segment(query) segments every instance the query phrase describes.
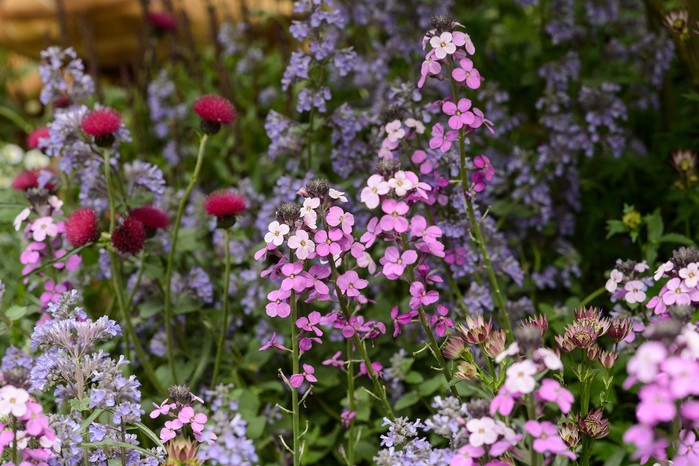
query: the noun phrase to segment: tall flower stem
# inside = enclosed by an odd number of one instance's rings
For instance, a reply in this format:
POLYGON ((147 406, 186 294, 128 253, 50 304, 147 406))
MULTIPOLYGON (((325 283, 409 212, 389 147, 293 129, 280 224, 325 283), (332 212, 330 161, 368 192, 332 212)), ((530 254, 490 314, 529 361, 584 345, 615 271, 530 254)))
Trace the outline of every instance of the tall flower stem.
POLYGON ((225 245, 225 264, 224 279, 223 314, 223 319, 221 331, 219 338, 215 362, 214 370, 212 378, 211 387, 215 389, 218 376, 223 348, 224 341, 228 327, 229 303, 230 271, 230 231, 227 227, 224 231, 225 245))
MULTIPOLYGON (((298 388, 291 387, 292 395, 292 421, 293 443, 293 466, 299 466, 302 452, 301 448, 300 429, 300 416, 299 395, 298 388)), ((292 374, 299 374, 299 353, 298 330, 296 323, 298 316, 296 292, 292 290, 290 298, 291 318, 292 354, 292 374)))
POLYGON ((190 181, 179 204, 173 229, 172 243, 170 249, 166 269, 164 296, 165 322, 168 351, 168 363, 173 383, 177 384, 178 380, 176 367, 174 359, 174 351, 172 321, 172 305, 171 284, 178 236, 182 218, 186 205, 197 182, 203 161, 206 144, 208 140, 208 134, 203 134, 201 138, 195 168, 191 176, 190 181))
MULTIPOLYGON (((350 415, 356 412, 356 406, 354 392, 354 366, 352 361, 353 355, 352 341, 348 339, 347 342, 347 385, 348 407, 350 415)), ((348 439, 347 456, 348 466, 354 466, 354 451, 355 447, 354 430, 354 420, 352 417, 349 421, 348 430, 348 439)))
MULTIPOLYGON (((508 341, 512 341, 512 330, 510 320, 507 313, 505 300, 496 277, 483 237, 479 222, 476 216, 472 201, 468 192, 468 181, 466 167, 465 132, 463 127, 459 129, 460 174, 465 206, 471 226, 475 235, 475 240, 477 244, 487 272, 492 289, 500 314, 499 323, 506 332, 508 341)), ((458 103, 458 91, 455 79, 450 79, 454 103, 458 103)), ((450 65, 450 75, 453 68, 453 64, 450 65)))
MULTIPOLYGON (((162 394, 166 394, 166 391, 156 376, 154 371, 136 334, 125 299, 123 292, 123 287, 121 281, 121 273, 119 265, 119 258, 114 250, 110 250, 110 259, 114 292, 116 294, 117 302, 122 314, 126 329, 131 341, 133 341, 134 347, 147 376, 155 388, 162 394)), ((109 235, 113 234, 115 226, 116 212, 114 193, 111 180, 110 155, 108 148, 104 150, 104 171, 110 215, 110 220, 109 235)), ((126 357, 130 360, 130 350, 128 346, 126 348, 126 357)))
MULTIPOLYGON (((587 415, 589 411, 589 407, 591 383, 593 378, 590 374, 590 363, 586 357, 586 361, 584 364, 585 372, 581 376, 581 396, 580 417, 587 415)), ((582 466, 589 466, 590 448, 590 436, 583 434, 582 442, 581 463, 582 466)))
MULTIPOLYGON (((527 399, 526 403, 527 407, 528 419, 532 420, 536 420, 536 402, 532 393, 526 397, 527 399)), ((531 466, 540 466, 541 462, 541 456, 534 448, 532 439, 532 444, 530 452, 531 466)))
MULTIPOLYGON (((385 414, 391 421, 395 420, 395 416, 387 399, 385 386, 381 383, 371 364, 371 360, 366 349, 364 342, 355 331, 353 338, 355 346, 359 351, 364 362, 369 376, 374 386, 375 391, 375 395, 381 403, 385 414)), ((341 291, 337 284, 338 273, 334 261, 330 260, 329 264, 331 268, 336 293, 341 310, 346 319, 350 319, 350 313, 345 302, 342 298, 341 291)))

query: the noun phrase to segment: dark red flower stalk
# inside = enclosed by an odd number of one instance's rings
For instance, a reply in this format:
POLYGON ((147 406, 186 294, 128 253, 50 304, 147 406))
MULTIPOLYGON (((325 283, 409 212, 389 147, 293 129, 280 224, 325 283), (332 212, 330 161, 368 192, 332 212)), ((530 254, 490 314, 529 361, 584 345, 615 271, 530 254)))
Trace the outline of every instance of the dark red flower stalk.
POLYGON ((97 215, 92 209, 84 208, 76 211, 68 218, 65 224, 66 236, 71 245, 75 247, 79 247, 97 240, 99 236, 98 223, 97 215))
POLYGON ((27 139, 27 144, 30 149, 41 149, 43 150, 46 146, 46 142, 40 143, 40 140, 44 140, 49 138, 49 129, 46 127, 41 127, 36 129, 30 133, 27 139))
POLYGON ((226 190, 213 192, 209 195, 204 203, 204 207, 207 214, 217 218, 217 226, 224 229, 232 227, 234 225, 238 215, 246 209, 246 200, 244 196, 234 191, 226 190))
POLYGON ((129 217, 138 221, 143 224, 148 237, 152 237, 158 229, 164 229, 168 227, 170 222, 169 215, 164 211, 158 208, 153 207, 149 205, 145 205, 132 210, 129 217))
POLYGON ((205 95, 198 98, 193 105, 193 110, 202 119, 201 126, 202 130, 207 134, 212 135, 217 133, 220 129, 221 125, 233 123, 237 115, 235 108, 230 101, 222 97, 214 95, 205 95))
POLYGON ((110 147, 114 142, 116 133, 121 127, 122 121, 119 113, 112 109, 105 108, 94 110, 86 115, 82 121, 82 128, 85 134, 93 136, 96 144, 100 147, 110 147))
POLYGON ((146 239, 146 234, 145 229, 142 223, 132 218, 126 218, 121 225, 114 230, 111 240, 113 245, 116 250, 124 254, 136 254, 143 249, 146 239))

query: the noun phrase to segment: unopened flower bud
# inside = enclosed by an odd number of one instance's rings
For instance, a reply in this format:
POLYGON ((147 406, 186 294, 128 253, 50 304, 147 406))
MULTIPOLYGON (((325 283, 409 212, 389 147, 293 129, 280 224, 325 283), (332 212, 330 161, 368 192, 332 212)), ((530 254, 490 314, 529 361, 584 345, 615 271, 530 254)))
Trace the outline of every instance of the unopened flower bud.
POLYGON ((293 202, 287 202, 281 204, 278 208, 276 212, 276 219, 281 223, 285 223, 288 225, 293 226, 300 217, 300 211, 302 206, 300 204, 293 202))
POLYGON ((443 15, 437 15, 431 18, 430 22, 432 27, 436 30, 437 34, 441 34, 443 32, 452 32, 454 29, 454 19, 450 16, 445 14, 443 15))
POLYGON ((633 322, 631 318, 627 317, 628 318, 617 318, 612 321, 609 328, 608 333, 611 338, 617 343, 625 339, 629 335, 632 330, 633 322))
POLYGON ((387 179, 393 176, 400 168, 400 162, 395 159, 383 158, 374 165, 373 172, 382 176, 387 179))
POLYGON ((614 352, 605 351, 601 351, 597 358, 602 365, 604 367, 608 369, 612 368, 616 362, 618 358, 618 353, 614 352))
POLYGON ((168 390, 168 396, 170 400, 180 405, 186 405, 190 404, 194 400, 193 395, 191 391, 188 386, 182 385, 173 385, 168 390))
POLYGON ((486 416, 488 416, 489 412, 489 404, 486 400, 482 399, 477 399, 468 403, 467 406, 468 411, 472 418, 480 418, 486 416))
POLYGON ((319 178, 315 178, 306 183, 306 191, 310 197, 316 197, 322 199, 328 194, 330 187, 329 183, 327 179, 319 178))
POLYGON ((661 341, 667 344, 669 344, 674 341, 677 336, 681 333, 683 327, 682 323, 675 319, 670 318, 656 321, 653 325, 647 328, 645 334, 648 339, 661 341))
POLYGON ((691 321, 695 311, 693 307, 685 305, 676 305, 669 308, 669 313, 670 317, 684 324, 685 324, 691 321))
POLYGON ((674 251, 673 252, 671 262, 675 265, 675 269, 678 270, 683 268, 690 264, 690 263, 699 262, 699 252, 695 248, 689 247, 681 247, 674 251))
POLYGON ((562 439, 566 444, 569 447, 573 449, 578 445, 580 441, 579 430, 577 426, 573 423, 569 422, 564 422, 561 426, 559 433, 562 439))
POLYGON ((524 327, 521 327, 514 330, 514 337, 519 346, 520 350, 525 353, 530 353, 541 347, 543 342, 541 332, 537 328, 528 326, 524 327))
POLYGON ((462 380, 472 380, 476 378, 477 374, 477 369, 475 365, 471 363, 466 361, 462 361, 457 367, 456 371, 454 376, 462 380))

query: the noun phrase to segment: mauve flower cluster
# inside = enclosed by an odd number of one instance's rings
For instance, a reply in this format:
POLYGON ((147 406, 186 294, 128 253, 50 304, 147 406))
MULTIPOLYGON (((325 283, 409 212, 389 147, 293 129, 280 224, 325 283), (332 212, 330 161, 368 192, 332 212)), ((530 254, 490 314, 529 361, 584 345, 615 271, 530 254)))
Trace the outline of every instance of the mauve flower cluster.
POLYGON ((671 458, 673 466, 690 466, 699 462, 699 443, 696 438, 699 425, 699 402, 695 399, 699 392, 699 334, 695 325, 691 323, 684 324, 673 318, 657 321, 649 327, 647 334, 649 339, 640 345, 627 365, 628 377, 624 384, 625 389, 639 384, 638 396, 640 401, 636 407, 637 422, 624 433, 623 441, 636 447, 632 456, 645 464, 651 459, 663 462, 671 458), (671 423, 675 426, 672 432, 666 427, 671 423))
POLYGON ((85 73, 83 61, 77 58, 77 54, 73 48, 61 49, 60 47, 52 46, 41 52, 41 64, 39 68, 39 73, 44 86, 40 95, 40 100, 45 106, 50 104, 57 108, 65 107, 82 102, 94 93, 94 84, 91 77, 85 73))
POLYGON ((204 428, 208 419, 207 415, 202 412, 197 412, 192 405, 195 402, 204 403, 202 399, 192 393, 188 387, 179 385, 169 387, 168 392, 169 397, 162 401, 159 405, 153 403, 154 410, 150 413, 150 417, 154 419, 162 415, 172 418, 164 422, 164 426, 160 432, 160 438, 162 442, 169 442, 179 435, 184 438, 185 428, 188 426, 196 440, 203 443, 213 443, 217 437, 214 433, 208 431, 204 434, 204 428))
POLYGON ((682 247, 673 252, 672 258, 657 269, 653 278, 657 283, 669 277, 669 280, 665 281, 657 296, 652 297, 647 303, 647 307, 653 310, 655 315, 667 315, 669 306, 687 306, 694 305, 699 302, 699 251, 693 248, 682 247))

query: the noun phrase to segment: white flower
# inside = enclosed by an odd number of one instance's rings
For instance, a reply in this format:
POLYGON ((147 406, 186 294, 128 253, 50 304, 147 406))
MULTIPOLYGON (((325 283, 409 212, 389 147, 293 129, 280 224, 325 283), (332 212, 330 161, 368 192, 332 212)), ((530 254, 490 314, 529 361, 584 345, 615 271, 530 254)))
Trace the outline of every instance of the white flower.
POLYGON ((674 266, 674 264, 670 261, 668 261, 660 266, 656 271, 654 276, 654 280, 656 281, 660 280, 666 272, 673 270, 674 266))
POLYGON ((366 268, 372 276, 376 271, 377 266, 375 262, 372 257, 368 252, 364 252, 361 257, 356 259, 359 267, 366 268))
POLYGON ((405 120, 405 125, 410 128, 414 128, 417 134, 423 134, 425 131, 425 127, 423 123, 413 118, 409 118, 405 120))
POLYGON ((56 210, 60 210, 63 205, 64 204, 62 200, 60 200, 57 196, 53 195, 49 198, 48 202, 50 206, 56 210))
POLYGON ((48 237, 54 238, 58 233, 58 227, 54 222, 53 218, 49 216, 45 216, 40 218, 33 222, 32 227, 32 235, 34 240, 38 242, 42 242, 48 237))
POLYGON ((5 144, 0 151, 0 158, 5 162, 12 165, 16 165, 22 162, 24 155, 24 151, 20 146, 13 144, 5 144))
POLYGON ((518 393, 527 394, 532 392, 537 384, 534 376, 537 372, 537 367, 531 360, 523 360, 525 361, 515 363, 507 369, 505 385, 506 389, 511 393, 518 393))
POLYGON ((345 193, 334 189, 330 187, 328 195, 333 199, 338 200, 344 203, 349 201, 345 195, 344 196, 345 193))
POLYGON ((505 358, 509 356, 513 356, 519 353, 519 347, 517 342, 514 342, 506 349, 502 352, 496 356, 495 361, 498 363, 502 362, 505 358))
POLYGON ((382 175, 374 174, 367 179, 367 187, 363 188, 360 197, 361 201, 364 202, 367 207, 371 209, 378 207, 380 200, 380 196, 388 193, 390 189, 389 184, 384 179, 382 175))
POLYGON ((0 415, 6 416, 11 414, 16 417, 21 417, 27 412, 26 404, 29 399, 29 394, 23 389, 13 387, 15 386, 7 385, 0 389, 0 415))
POLYGON ((684 284, 689 288, 695 288, 699 280, 699 267, 697 263, 690 263, 684 268, 680 269, 679 276, 684 279, 684 284))
POLYGON ((448 32, 444 32, 439 36, 433 36, 430 40, 430 44, 433 48, 436 56, 440 60, 445 58, 448 55, 455 53, 456 49, 455 45, 452 41, 452 34, 448 32))
POLYGON ((387 139, 391 142, 395 142, 401 139, 405 136, 405 131, 402 127, 402 124, 400 120, 393 120, 385 125, 385 129, 387 133, 387 139))
POLYGON ((310 228, 315 230, 317 227, 316 223, 317 219, 317 213, 314 209, 318 208, 320 205, 320 198, 306 198, 304 201, 303 206, 300 210, 301 217, 304 219, 304 223, 310 228))
POLYGON ((309 255, 315 251, 315 246, 314 242, 310 239, 308 233, 304 230, 297 230, 295 234, 289 238, 288 243, 289 247, 294 250, 297 257, 301 260, 305 260, 309 255))
POLYGON ((534 357, 541 360, 548 369, 553 370, 562 370, 563 366, 562 362, 559 356, 553 351, 547 348, 538 348, 534 353, 534 357))
POLYGON ((646 296, 645 292, 646 287, 642 281, 638 280, 634 280, 627 282, 624 288, 627 292, 624 297, 626 301, 630 304, 641 303, 646 300, 646 296))
POLYGON ((29 208, 25 208, 17 215, 13 222, 13 225, 16 231, 20 230, 23 222, 29 217, 30 213, 31 212, 29 208))
POLYGON ((410 190, 414 188, 413 184, 407 177, 404 171, 400 170, 395 173, 393 177, 389 179, 388 184, 394 190, 395 194, 402 197, 410 190))
POLYGON ((611 271, 609 280, 606 282, 605 287, 606 290, 611 293, 615 292, 618 287, 618 284, 622 281, 624 277, 623 273, 615 269, 611 271))
POLYGON ((289 233, 290 229, 288 225, 284 224, 280 224, 277 220, 270 223, 268 228, 269 232, 265 236, 265 242, 268 244, 272 243, 276 246, 280 246, 284 240, 284 236, 289 233))
POLYGON ((658 366, 667 356, 667 350, 661 342, 651 341, 642 344, 637 350, 635 354, 629 361, 627 365, 627 370, 630 375, 635 375, 638 380, 644 383, 649 383, 653 381, 658 373, 658 366))
POLYGON ((478 447, 484 445, 491 445, 497 440, 498 434, 496 430, 496 425, 493 419, 486 417, 469 420, 466 425, 467 429, 470 433, 469 438, 469 443, 473 446, 478 447))
POLYGON ((24 159, 24 166, 29 170, 40 169, 45 168, 50 164, 50 159, 38 149, 32 149, 25 154, 24 159))
POLYGON ((645 260, 640 263, 639 263, 634 266, 634 271, 641 273, 642 273, 650 268, 649 267, 645 260))

